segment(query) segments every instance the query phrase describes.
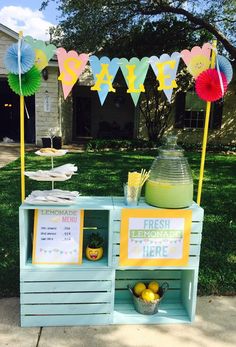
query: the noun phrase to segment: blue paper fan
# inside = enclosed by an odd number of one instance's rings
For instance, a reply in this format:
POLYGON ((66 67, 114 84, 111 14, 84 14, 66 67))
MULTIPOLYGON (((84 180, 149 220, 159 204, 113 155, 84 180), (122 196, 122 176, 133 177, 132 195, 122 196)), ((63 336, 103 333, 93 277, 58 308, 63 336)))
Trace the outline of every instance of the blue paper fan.
POLYGON ((220 72, 222 72, 226 77, 228 85, 232 79, 233 75, 233 69, 231 64, 228 59, 223 56, 219 55, 218 54, 217 58, 219 66, 220 72))
MULTIPOLYGON (((21 56, 20 60, 21 66, 21 73, 23 74, 30 70, 33 66, 35 61, 35 53, 31 46, 23 42, 21 43, 20 52, 21 56)), ((15 43, 9 47, 5 55, 4 61, 6 69, 10 72, 14 74, 19 74, 18 61, 18 43, 15 43)))

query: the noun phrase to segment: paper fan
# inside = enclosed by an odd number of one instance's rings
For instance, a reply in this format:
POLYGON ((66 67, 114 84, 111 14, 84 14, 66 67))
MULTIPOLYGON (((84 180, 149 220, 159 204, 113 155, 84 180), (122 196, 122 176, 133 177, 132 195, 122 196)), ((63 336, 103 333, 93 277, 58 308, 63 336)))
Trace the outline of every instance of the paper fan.
MULTIPOLYGON (((34 66, 29 70, 29 71, 22 75, 21 76, 21 83, 22 95, 25 96, 30 96, 34 94, 39 88, 41 84, 41 75, 39 70, 34 66)), ((17 94, 21 95, 20 89, 19 76, 11 73, 9 73, 8 76, 8 82, 11 89, 17 94)))
MULTIPOLYGON (((30 70, 33 66, 35 61, 35 53, 31 46, 23 42, 21 43, 20 52, 20 60, 21 74, 23 74, 30 70)), ((9 47, 5 55, 4 61, 6 69, 11 73, 15 74, 19 74, 18 57, 18 43, 15 43, 9 47)))
POLYGON ((233 69, 231 64, 228 59, 223 56, 219 55, 218 54, 217 59, 219 65, 219 69, 221 73, 222 72, 226 77, 228 85, 231 81, 233 76, 233 69))
POLYGON ((222 96, 222 92, 221 85, 219 75, 217 70, 213 69, 209 69, 203 72, 197 77, 195 86, 196 92, 201 99, 212 102, 217 100, 223 97, 227 89, 227 80, 224 74, 220 72, 222 79, 223 86, 224 92, 222 96))

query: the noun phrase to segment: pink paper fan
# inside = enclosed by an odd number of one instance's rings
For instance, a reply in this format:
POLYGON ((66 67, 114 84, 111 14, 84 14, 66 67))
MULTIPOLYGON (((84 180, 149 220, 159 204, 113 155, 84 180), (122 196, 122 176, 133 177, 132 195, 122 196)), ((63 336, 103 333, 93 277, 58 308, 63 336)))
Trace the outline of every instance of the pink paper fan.
POLYGON ((222 72, 220 73, 222 78, 224 92, 222 96, 222 91, 218 72, 214 69, 209 69, 204 71, 197 77, 195 86, 196 92, 201 99, 212 102, 217 100, 223 97, 227 89, 227 80, 225 76, 222 72))

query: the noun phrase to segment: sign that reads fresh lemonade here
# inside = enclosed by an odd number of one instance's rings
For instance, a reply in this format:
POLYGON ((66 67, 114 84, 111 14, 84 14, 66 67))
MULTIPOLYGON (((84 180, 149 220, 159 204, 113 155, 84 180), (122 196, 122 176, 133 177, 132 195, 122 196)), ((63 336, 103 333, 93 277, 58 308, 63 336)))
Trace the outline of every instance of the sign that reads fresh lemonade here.
POLYGON ((34 221, 33 257, 32 262, 34 264, 82 264, 82 252, 83 230, 83 210, 61 210, 43 209, 41 210, 35 210, 34 221))
POLYGON ((190 233, 192 217, 192 212, 188 210, 144 210, 122 209, 120 249, 120 266, 126 266, 130 265, 137 266, 172 266, 187 265, 189 254, 190 233))

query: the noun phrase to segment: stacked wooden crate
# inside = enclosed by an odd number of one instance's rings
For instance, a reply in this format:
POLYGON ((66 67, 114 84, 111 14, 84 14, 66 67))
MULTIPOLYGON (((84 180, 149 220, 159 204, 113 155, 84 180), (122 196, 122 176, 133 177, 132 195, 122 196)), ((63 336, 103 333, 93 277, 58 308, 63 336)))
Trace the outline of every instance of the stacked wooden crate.
MULTIPOLYGON (((35 209, 48 209, 53 207, 38 206, 23 204, 20 208, 20 251, 21 255, 20 270, 21 326, 50 326, 114 324, 147 324, 170 323, 185 323, 193 321, 195 314, 201 237, 203 217, 203 209, 194 203, 191 207, 193 217, 191 234, 189 262, 187 266, 177 267, 119 267, 120 230, 121 211, 124 207, 123 198, 99 197, 81 197, 79 203, 68 207, 68 209, 81 209, 85 211, 84 224, 88 229, 84 233, 84 249, 86 242, 87 234, 92 231, 88 227, 97 227, 105 239, 105 254, 102 260, 95 262, 88 261, 84 257, 82 265, 32 265, 32 250, 33 214, 35 209), (141 315, 134 310, 131 296, 127 289, 127 285, 132 285, 137 282, 142 281, 146 282, 156 279, 161 285, 164 280, 169 283, 170 288, 160 306, 160 310, 156 315, 150 316, 141 315)), ((142 201, 137 208, 153 208, 142 201)), ((60 206, 56 207, 52 209, 60 209, 60 206)))

